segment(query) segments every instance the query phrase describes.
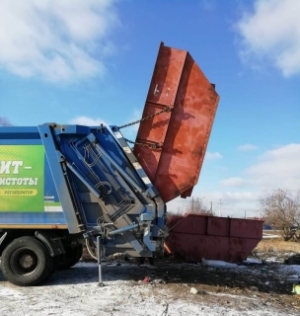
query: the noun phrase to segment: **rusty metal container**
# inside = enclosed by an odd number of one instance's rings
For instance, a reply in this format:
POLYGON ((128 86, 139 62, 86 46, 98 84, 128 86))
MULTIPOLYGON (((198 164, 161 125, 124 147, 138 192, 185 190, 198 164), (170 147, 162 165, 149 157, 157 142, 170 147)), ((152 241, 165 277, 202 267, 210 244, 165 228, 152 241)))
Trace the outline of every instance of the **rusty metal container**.
POLYGON ((149 178, 158 190, 163 200, 167 202, 179 196, 184 197, 190 196, 193 188, 197 183, 213 123, 219 99, 214 87, 207 79, 199 67, 187 51, 177 49, 165 46, 161 43, 143 114, 143 118, 149 117, 140 123, 136 141, 139 145, 134 146, 134 152, 149 178), (159 112, 163 113, 154 115, 159 112))
POLYGON ((168 251, 188 261, 197 262, 201 262, 202 258, 209 260, 223 260, 229 262, 240 262, 244 261, 262 238, 263 226, 264 221, 259 220, 217 217, 205 215, 191 214, 173 215, 168 217, 168 226, 170 230, 169 235, 166 239, 165 243, 168 251))

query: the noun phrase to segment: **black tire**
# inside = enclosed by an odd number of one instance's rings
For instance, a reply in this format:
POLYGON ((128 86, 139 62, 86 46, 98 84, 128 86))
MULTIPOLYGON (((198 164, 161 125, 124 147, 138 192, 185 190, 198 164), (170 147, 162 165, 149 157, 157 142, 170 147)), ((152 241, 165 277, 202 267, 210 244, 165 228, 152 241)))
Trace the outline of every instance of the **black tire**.
POLYGON ((16 239, 7 246, 2 253, 1 262, 2 271, 6 279, 15 285, 24 286, 30 286, 37 285, 44 281, 53 271, 53 267, 54 263, 53 259, 49 254, 45 246, 38 240, 32 237, 25 236, 16 239))
POLYGON ((58 270, 63 270, 68 269, 75 265, 77 263, 78 263, 82 256, 83 252, 83 245, 80 244, 73 248, 70 246, 66 246, 65 249, 66 253, 65 254, 65 260, 60 263, 58 267, 58 270))

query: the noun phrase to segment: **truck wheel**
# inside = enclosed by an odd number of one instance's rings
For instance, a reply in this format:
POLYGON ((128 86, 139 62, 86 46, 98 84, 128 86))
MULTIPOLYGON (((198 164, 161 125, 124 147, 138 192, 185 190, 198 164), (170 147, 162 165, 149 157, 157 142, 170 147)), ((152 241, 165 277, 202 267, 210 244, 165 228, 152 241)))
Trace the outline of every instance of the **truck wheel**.
POLYGON ((74 258, 72 266, 79 262, 79 261, 81 258, 83 254, 83 245, 80 245, 76 247, 78 249, 74 250, 74 258))
POLYGON ((33 237, 25 236, 16 239, 5 248, 2 254, 1 261, 2 271, 4 275, 11 283, 22 286, 30 286, 39 284, 45 280, 50 275, 53 270, 54 261, 43 244, 33 237))
POLYGON ((60 264, 58 268, 58 270, 62 270, 71 268, 73 266, 77 263, 78 263, 82 256, 83 252, 83 245, 77 245, 76 247, 72 248, 67 246, 65 249, 66 253, 65 254, 65 261, 60 264))

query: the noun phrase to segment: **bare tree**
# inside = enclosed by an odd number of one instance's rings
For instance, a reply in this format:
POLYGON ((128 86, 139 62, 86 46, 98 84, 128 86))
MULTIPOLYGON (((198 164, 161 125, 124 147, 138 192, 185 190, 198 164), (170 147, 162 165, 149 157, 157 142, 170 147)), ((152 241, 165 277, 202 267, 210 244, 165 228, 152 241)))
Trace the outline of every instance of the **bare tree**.
POLYGON ((291 196, 287 191, 281 189, 277 189, 270 194, 260 200, 263 213, 267 223, 278 227, 282 231, 282 235, 285 240, 295 239, 297 231, 300 227, 300 190, 295 197, 291 196))
POLYGON ((186 210, 189 213, 207 214, 211 214, 211 211, 203 204, 202 199, 198 198, 193 198, 193 196, 188 207, 186 210))
POLYGON ((4 117, 0 117, 0 126, 11 126, 11 123, 5 118, 4 117))

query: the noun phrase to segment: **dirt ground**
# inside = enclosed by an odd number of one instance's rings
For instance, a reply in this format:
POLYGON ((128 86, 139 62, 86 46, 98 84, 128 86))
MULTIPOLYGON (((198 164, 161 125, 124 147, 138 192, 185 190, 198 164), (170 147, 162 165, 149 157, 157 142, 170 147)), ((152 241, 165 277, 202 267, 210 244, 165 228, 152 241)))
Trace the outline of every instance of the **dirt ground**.
POLYGON ((23 288, 15 286, 4 280, 2 273, 0 273, 0 312, 0 316, 69 315, 75 316, 96 315, 131 315, 151 316, 218 315, 263 316, 300 315, 300 295, 292 295, 293 284, 299 283, 300 269, 300 263, 284 264, 284 260, 291 258, 297 258, 297 249, 290 249, 285 247, 299 247, 291 243, 281 246, 278 242, 264 241, 253 251, 253 257, 261 259, 262 263, 255 260, 250 260, 242 265, 235 265, 217 264, 212 261, 195 264, 176 262, 171 258, 156 261, 154 267, 147 262, 140 266, 133 260, 126 261, 122 258, 114 260, 108 260, 103 263, 103 287, 98 286, 98 265, 94 262, 81 262, 71 269, 54 273, 46 283, 40 286, 23 288), (198 292, 193 295, 190 290, 198 292))
MULTIPOLYGON (((212 304, 218 303, 218 304, 236 309, 236 311, 249 310, 261 306, 270 307, 282 312, 286 315, 300 315, 300 295, 292 295, 293 284, 298 284, 300 279, 300 243, 292 242, 286 242, 281 239, 267 239, 261 241, 251 254, 250 258, 256 259, 237 267, 227 268, 218 268, 213 266, 205 266, 202 264, 189 264, 179 261, 175 262, 172 258, 156 261, 154 269, 148 275, 154 284, 165 287, 173 293, 173 298, 181 299, 190 297, 190 292, 186 290, 195 287, 198 291, 197 295, 207 303, 212 304), (241 297, 247 299, 241 301, 241 297), (261 264, 257 263, 261 260, 261 264)), ((145 276, 145 271, 143 268, 134 272, 134 281, 140 282, 145 276)))

